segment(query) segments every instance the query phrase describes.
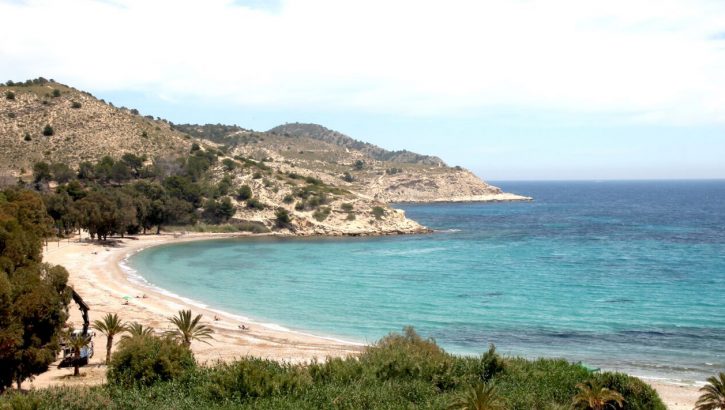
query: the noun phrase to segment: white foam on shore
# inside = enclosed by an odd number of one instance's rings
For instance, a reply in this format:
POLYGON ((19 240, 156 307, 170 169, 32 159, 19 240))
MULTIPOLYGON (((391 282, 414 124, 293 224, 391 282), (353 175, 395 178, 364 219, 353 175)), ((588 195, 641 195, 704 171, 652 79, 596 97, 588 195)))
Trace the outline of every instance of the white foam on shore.
MULTIPOLYGON (((124 273, 129 281, 135 284, 149 289, 154 292, 168 297, 172 299, 179 300, 185 304, 212 312, 237 322, 248 323, 261 326, 270 330, 311 337, 354 346, 365 346, 368 344, 338 338, 330 336, 322 336, 315 334, 293 330, 278 324, 255 321, 249 317, 210 307, 209 305, 197 300, 191 299, 177 294, 155 285, 150 282, 145 278, 136 270, 128 265, 128 259, 142 251, 154 246, 154 244, 149 246, 141 247, 133 251, 128 253, 119 261, 118 265, 124 273)), ((164 301, 168 304, 173 303, 172 301, 164 301)))

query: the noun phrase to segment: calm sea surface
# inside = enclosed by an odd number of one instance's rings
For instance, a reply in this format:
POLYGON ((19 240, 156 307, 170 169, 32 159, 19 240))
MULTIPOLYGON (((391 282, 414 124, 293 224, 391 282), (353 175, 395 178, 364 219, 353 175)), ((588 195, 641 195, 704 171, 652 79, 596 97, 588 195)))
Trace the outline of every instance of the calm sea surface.
POLYGON ((411 324, 423 335, 433 337, 448 351, 466 354, 481 353, 493 342, 502 353, 532 357, 560 357, 644 376, 697 381, 725 369, 725 181, 676 182, 501 182, 503 190, 535 197, 532 203, 401 205, 408 216, 440 232, 428 235, 357 239, 269 239, 204 241, 151 248, 132 257, 127 263, 153 285, 219 309, 301 331, 368 343, 411 324))

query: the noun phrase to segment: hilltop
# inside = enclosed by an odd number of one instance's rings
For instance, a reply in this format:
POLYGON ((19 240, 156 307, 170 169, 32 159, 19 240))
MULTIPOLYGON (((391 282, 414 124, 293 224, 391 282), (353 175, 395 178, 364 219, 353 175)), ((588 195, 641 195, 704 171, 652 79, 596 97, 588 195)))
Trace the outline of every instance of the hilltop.
MULTIPOLYGON (((164 119, 141 115, 136 109, 115 106, 67 85, 40 78, 22 83, 8 83, 0 87, 0 175, 4 184, 12 184, 19 178, 28 182, 35 178, 33 168, 37 162, 66 166, 77 172, 82 166, 109 167, 125 155, 144 160, 137 168, 134 179, 154 180, 161 185, 174 172, 189 176, 202 194, 195 202, 196 213, 201 216, 209 214, 208 205, 217 206, 224 199, 233 206, 231 222, 248 226, 264 225, 264 229, 288 231, 297 235, 314 234, 342 234, 351 235, 419 232, 425 229, 388 204, 397 202, 476 201, 522 200, 527 198, 503 193, 499 188, 486 184, 468 170, 449 166, 438 157, 404 151, 390 151, 315 124, 284 124, 267 131, 255 131, 235 125, 212 125, 174 124, 164 119), (281 229, 276 216, 280 208, 290 213, 291 222, 281 229), (235 195, 242 186, 248 186, 254 196, 253 200, 235 195), (203 174, 190 169, 204 163, 203 174)), ((85 184, 97 182, 92 178, 80 181, 85 184)), ((122 171, 128 164, 118 164, 122 171)))

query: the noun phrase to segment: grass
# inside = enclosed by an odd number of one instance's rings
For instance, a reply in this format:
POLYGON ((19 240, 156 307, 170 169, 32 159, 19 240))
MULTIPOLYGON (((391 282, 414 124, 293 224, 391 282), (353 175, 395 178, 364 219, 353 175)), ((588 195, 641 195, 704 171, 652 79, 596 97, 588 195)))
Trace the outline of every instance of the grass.
POLYGON ((595 377, 605 385, 619 390, 626 399, 624 409, 666 410, 654 390, 636 378, 622 374, 606 373, 594 376, 581 366, 561 360, 545 359, 500 358, 493 348, 477 357, 454 356, 444 351, 433 341, 421 337, 408 327, 403 333, 389 335, 367 349, 358 357, 340 358, 303 365, 296 365, 255 358, 246 358, 229 363, 218 363, 209 367, 197 366, 170 381, 158 382, 149 386, 125 387, 113 384, 89 388, 83 387, 37 390, 22 394, 13 393, 0 396, 0 409, 52 408, 63 409, 229 409, 233 408, 256 409, 441 409, 447 407, 482 382, 494 383, 505 408, 517 410, 568 408, 576 391, 576 384, 595 377))

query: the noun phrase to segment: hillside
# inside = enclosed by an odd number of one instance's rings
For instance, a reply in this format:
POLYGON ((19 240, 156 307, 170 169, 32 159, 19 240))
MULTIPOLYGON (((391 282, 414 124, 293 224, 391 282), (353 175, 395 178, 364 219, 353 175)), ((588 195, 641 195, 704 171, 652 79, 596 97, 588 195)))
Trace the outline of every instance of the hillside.
MULTIPOLYGON (((169 175, 188 176, 203 194, 195 203, 200 218, 209 213, 205 204, 227 197, 235 208, 231 222, 239 225, 260 224, 271 230, 280 230, 299 235, 313 234, 344 235, 382 234, 417 232, 425 230, 420 225, 406 218, 403 212, 389 207, 389 203, 406 202, 523 200, 527 198, 506 194, 482 181, 472 173, 459 167, 449 167, 439 158, 406 151, 390 151, 314 124, 286 124, 265 132, 254 131, 235 125, 175 125, 162 119, 139 115, 137 110, 114 106, 87 93, 53 81, 40 78, 20 84, 11 82, 0 87, 0 184, 14 184, 18 177, 26 181, 38 178, 33 175, 34 164, 41 161, 54 169, 54 164, 64 164, 77 172, 82 162, 95 163, 105 156, 113 158, 106 161, 109 167, 126 154, 132 154, 145 161, 135 177, 164 185, 169 175), (244 184, 250 187, 260 208, 234 195, 244 184), (282 228, 275 222, 278 209, 285 209, 291 215, 291 222, 282 228), (205 162, 203 173, 191 172, 191 162, 205 162)), ((87 179, 82 184, 98 183, 87 179)), ((115 185, 131 182, 116 181, 115 185)), ((127 165, 118 164, 122 171, 127 165)))
POLYGON ((438 157, 423 155, 407 151, 389 151, 377 146, 359 141, 340 133, 315 124, 292 123, 275 127, 266 132, 258 132, 235 126, 207 125, 176 125, 175 128, 214 142, 227 144, 231 152, 259 160, 268 159, 281 163, 286 171, 302 168, 314 172, 316 177, 379 201, 388 203, 419 202, 508 201, 529 200, 529 198, 502 192, 499 188, 486 183, 469 171, 460 167, 449 167, 438 157))
POLYGON ((1 156, 0 173, 15 175, 28 172, 36 161, 61 162, 74 166, 83 161, 91 161, 106 155, 117 157, 126 152, 146 155, 151 158, 161 156, 175 156, 187 151, 191 145, 190 136, 173 130, 169 123, 140 115, 136 110, 117 108, 86 93, 58 83, 37 78, 28 85, 0 86, 0 144, 3 148, 1 156), (52 128, 52 135, 44 135, 46 124, 52 128))

